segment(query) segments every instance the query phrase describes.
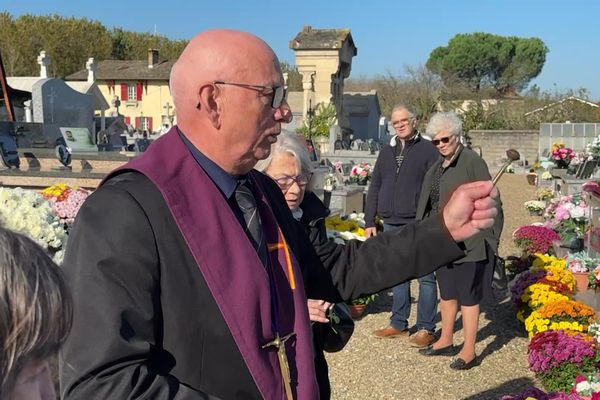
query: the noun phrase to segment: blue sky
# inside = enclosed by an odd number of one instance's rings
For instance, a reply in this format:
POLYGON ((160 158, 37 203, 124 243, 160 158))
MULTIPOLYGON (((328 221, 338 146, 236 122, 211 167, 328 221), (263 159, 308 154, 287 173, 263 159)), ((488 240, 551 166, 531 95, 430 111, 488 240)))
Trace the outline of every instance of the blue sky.
POLYGON ((359 53, 353 60, 352 77, 401 72, 404 65, 416 66, 425 63, 431 50, 448 42, 456 33, 482 32, 523 37, 540 37, 550 50, 542 73, 533 81, 544 90, 576 89, 582 87, 589 89, 592 101, 600 101, 600 0, 565 1, 547 0, 432 0, 428 1, 376 0, 312 0, 290 1, 256 0, 252 1, 182 0, 161 1, 117 0, 92 1, 88 0, 4 0, 5 10, 16 16, 27 13, 42 15, 53 13, 65 16, 85 17, 100 21, 108 27, 119 26, 129 30, 144 32, 158 32, 174 39, 189 39, 198 32, 212 28, 234 28, 254 33, 268 42, 282 60, 293 63, 294 57, 287 44, 305 24, 316 28, 350 28, 359 53))

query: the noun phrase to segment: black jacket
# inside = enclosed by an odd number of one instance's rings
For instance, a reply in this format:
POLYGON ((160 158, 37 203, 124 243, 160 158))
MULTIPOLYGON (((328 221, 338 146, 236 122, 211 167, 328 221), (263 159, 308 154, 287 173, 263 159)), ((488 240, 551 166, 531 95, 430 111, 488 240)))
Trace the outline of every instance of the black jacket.
POLYGON ((335 267, 336 259, 337 261, 343 251, 344 245, 335 243, 333 239, 328 238, 326 230, 325 219, 330 214, 330 210, 326 207, 314 193, 307 191, 303 200, 299 207, 303 212, 300 222, 324 267, 329 272, 335 267))
MULTIPOLYGON (((160 192, 146 177, 137 173, 125 173, 113 178, 97 190, 85 203, 79 213, 67 249, 64 266, 75 300, 73 328, 61 352, 61 398, 68 399, 231 399, 257 399, 261 396, 214 298, 160 192), (106 208, 107 203, 119 206, 106 208)), ((361 244, 361 251, 357 253, 357 241, 349 241, 328 274, 322 267, 303 231, 293 219, 280 189, 266 177, 263 183, 275 216, 293 252, 303 269, 307 297, 332 301, 346 300, 372 293, 433 271, 436 267, 462 256, 462 252, 449 235, 438 218, 431 218, 396 231, 384 233, 361 244), (436 243, 438 251, 431 253, 429 243, 436 243), (332 282, 336 298, 331 300, 332 282)), ((205 229, 219 229, 208 225, 205 229)))
POLYGON ((366 227, 375 227, 375 216, 379 215, 386 223, 394 225, 401 225, 414 221, 423 179, 427 171, 440 157, 439 153, 433 144, 428 140, 424 139, 417 135, 414 139, 407 141, 402 165, 399 169, 396 160, 396 152, 401 152, 401 146, 395 135, 391 143, 382 148, 376 162, 367 196, 365 208, 365 219, 366 227))

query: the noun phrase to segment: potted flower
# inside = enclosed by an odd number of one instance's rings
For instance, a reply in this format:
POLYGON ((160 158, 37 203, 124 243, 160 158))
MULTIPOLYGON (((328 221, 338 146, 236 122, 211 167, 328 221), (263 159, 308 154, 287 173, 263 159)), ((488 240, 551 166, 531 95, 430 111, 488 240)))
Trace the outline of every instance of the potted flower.
POLYGON ((596 267, 591 270, 588 274, 588 287, 597 290, 600 286, 600 265, 597 265, 596 267))
POLYGON ((555 301, 548 302, 532 312, 525 320, 525 327, 531 337, 540 332, 562 329, 572 332, 587 332, 588 326, 599 318, 594 309, 579 301, 562 299, 555 301))
POLYGON ((541 216, 546 207, 546 203, 544 201, 538 200, 529 200, 524 203, 524 207, 529 211, 530 215, 535 216, 541 216))
POLYGON ((577 253, 572 253, 567 256, 567 269, 572 273, 576 280, 577 284, 577 291, 583 291, 587 290, 590 277, 590 273, 596 265, 596 263, 593 259, 589 258, 585 252, 575 252, 577 253))
POLYGON ((361 318, 364 314, 367 305, 372 302, 377 298, 377 294, 372 294, 355 299, 351 301, 348 305, 352 318, 357 319, 361 318))
POLYGON ((364 213, 356 214, 354 213, 349 216, 342 217, 336 216, 327 217, 325 220, 325 224, 328 231, 328 235, 334 237, 335 239, 339 238, 341 243, 345 241, 355 239, 363 241, 366 240, 364 225, 364 213))
POLYGON ((537 200, 544 201, 544 202, 550 200, 554 197, 554 192, 551 188, 545 187, 537 190, 536 194, 537 200))
POLYGON ((553 179, 553 176, 549 171, 545 170, 542 174, 541 176, 542 180, 549 180, 553 179))
POLYGON ((569 165, 571 161, 576 155, 573 149, 567 147, 561 143, 554 143, 551 149, 551 157, 555 164, 557 168, 562 169, 566 169, 569 165))
POLYGON ((588 327, 588 335, 592 337, 596 342, 600 343, 600 321, 595 321, 597 322, 591 323, 588 327))
POLYGON ((560 236, 552 229, 541 226, 531 225, 519 227, 513 234, 513 240, 517 247, 519 247, 524 253, 529 254, 541 253, 544 254, 553 252, 553 241, 560 241, 560 236))
POLYGON ((595 373, 598 356, 595 341, 585 334, 569 334, 563 330, 548 330, 535 335, 529 345, 528 355, 529 367, 541 380, 545 390, 570 392, 577 376, 582 374, 595 373))
POLYGON ((534 259, 534 255, 527 255, 519 257, 511 255, 506 257, 506 261, 505 265, 509 276, 509 281, 511 281, 519 274, 528 270, 531 266, 534 259))
POLYGON ((580 251, 583 247, 583 238, 588 216, 588 206, 579 193, 560 197, 551 201, 545 211, 545 216, 547 220, 546 226, 554 230, 560 235, 562 243, 562 247, 570 249, 574 251, 580 251))
POLYGON ((589 155, 591 158, 595 159, 600 158, 600 136, 595 137, 592 142, 588 143, 586 147, 586 151, 589 155))
POLYGON ((9 189, 0 187, 0 225, 6 228, 27 236, 44 248, 53 258, 55 262, 59 264, 62 262, 64 245, 66 244, 67 236, 66 232, 58 217, 55 213, 49 202, 40 194, 34 191, 20 188, 9 189))
POLYGON ((350 172, 350 180, 360 185, 366 185, 372 174, 372 166, 366 162, 362 162, 353 166, 350 172))
POLYGON ((49 202, 55 213, 59 218, 60 222, 64 227, 67 232, 69 232, 74 222, 75 217, 83 203, 90 193, 90 191, 76 187, 71 187, 65 184, 56 184, 42 190, 42 196, 49 202))
POLYGON ((585 375, 577 375, 575 382, 575 386, 572 391, 573 393, 578 395, 581 399, 589 399, 594 400, 600 398, 600 377, 596 374, 587 374, 585 375))
POLYGON ((330 172, 325 176, 324 181, 324 185, 323 189, 326 191, 330 192, 336 189, 337 185, 337 181, 336 176, 332 173, 330 172))

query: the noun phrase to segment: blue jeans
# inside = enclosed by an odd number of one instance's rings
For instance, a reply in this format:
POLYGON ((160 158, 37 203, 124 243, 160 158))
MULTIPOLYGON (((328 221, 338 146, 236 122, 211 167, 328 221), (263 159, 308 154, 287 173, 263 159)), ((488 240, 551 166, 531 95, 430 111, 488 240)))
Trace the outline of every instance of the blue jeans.
MULTIPOLYGON (((417 319, 416 326, 417 330, 426 330, 433 333, 435 330, 435 319, 437 312, 437 303, 438 301, 436 280, 433 272, 418 279, 419 285, 419 294, 417 312, 417 319)), ((399 330, 403 330, 408 329, 408 319, 410 315, 411 308, 410 295, 410 281, 408 281, 393 287, 393 295, 392 314, 390 320, 390 325, 399 330)), ((384 224, 384 231, 401 228, 403 225, 394 225, 384 224)))

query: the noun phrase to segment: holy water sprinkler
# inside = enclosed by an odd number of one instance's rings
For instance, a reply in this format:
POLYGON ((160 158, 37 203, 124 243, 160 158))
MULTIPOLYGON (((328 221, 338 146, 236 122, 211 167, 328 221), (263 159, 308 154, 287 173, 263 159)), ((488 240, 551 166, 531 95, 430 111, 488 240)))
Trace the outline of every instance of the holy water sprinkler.
POLYGON ((507 150, 506 154, 508 158, 496 175, 494 177, 492 181, 493 185, 497 185, 496 184, 507 168, 513 161, 517 161, 520 159, 520 155, 518 151, 514 149, 510 149, 508 150, 507 150))

